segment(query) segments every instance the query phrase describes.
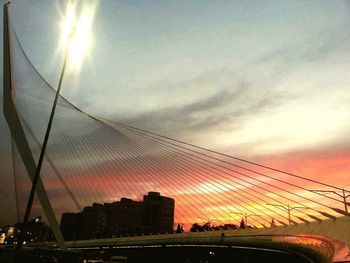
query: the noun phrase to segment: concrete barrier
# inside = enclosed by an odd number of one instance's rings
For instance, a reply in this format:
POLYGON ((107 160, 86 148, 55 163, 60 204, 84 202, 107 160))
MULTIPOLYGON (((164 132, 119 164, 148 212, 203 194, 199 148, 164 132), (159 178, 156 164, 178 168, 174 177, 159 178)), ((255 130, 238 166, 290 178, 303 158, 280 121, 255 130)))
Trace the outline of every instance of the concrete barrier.
POLYGON ((225 231, 231 235, 246 235, 269 234, 313 234, 327 237, 335 241, 343 243, 350 247, 350 217, 343 216, 345 217, 339 217, 334 220, 331 219, 323 220, 320 222, 315 221, 307 224, 305 223, 283 227, 261 228, 257 229, 233 230, 225 231))

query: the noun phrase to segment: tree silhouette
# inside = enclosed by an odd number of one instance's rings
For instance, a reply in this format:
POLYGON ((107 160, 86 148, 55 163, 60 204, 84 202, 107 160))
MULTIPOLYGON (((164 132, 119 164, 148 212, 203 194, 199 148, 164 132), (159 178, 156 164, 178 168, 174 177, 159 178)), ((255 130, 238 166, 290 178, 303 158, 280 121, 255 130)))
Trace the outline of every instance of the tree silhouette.
POLYGON ((240 223, 240 229, 245 229, 246 227, 243 217, 240 223))
POLYGON ((202 227, 203 231, 210 231, 211 229, 210 223, 208 222, 209 223, 205 223, 202 227))
POLYGON ((203 232, 203 230, 202 225, 201 227, 198 223, 194 223, 190 229, 190 232, 203 232))
POLYGON ((176 228, 175 233, 183 233, 184 232, 183 228, 179 223, 177 226, 177 230, 176 228))
POLYGON ((276 227, 276 225, 274 221, 274 218, 272 218, 271 225, 271 227, 276 227))

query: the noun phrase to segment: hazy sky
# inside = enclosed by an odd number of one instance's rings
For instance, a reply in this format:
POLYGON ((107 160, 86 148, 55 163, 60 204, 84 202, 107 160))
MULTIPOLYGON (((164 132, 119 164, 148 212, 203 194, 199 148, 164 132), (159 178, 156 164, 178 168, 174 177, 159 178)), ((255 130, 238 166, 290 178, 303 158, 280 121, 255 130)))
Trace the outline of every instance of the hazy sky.
MULTIPOLYGON (((350 95, 348 74, 350 49, 349 44, 350 31, 348 30, 350 6, 347 1, 248 1, 101 1, 95 3, 95 15, 91 33, 93 42, 79 74, 75 72, 66 78, 62 94, 89 113, 110 118, 200 144, 222 149, 233 153, 246 154, 247 150, 259 153, 287 151, 343 142, 350 126, 347 121, 350 95)), ((59 24, 65 11, 65 2, 31 1, 14 1, 12 9, 13 22, 18 35, 32 62, 53 86, 56 87, 63 58, 56 55, 60 34, 59 24)), ((86 2, 77 6, 82 10, 86 2)))
MULTIPOLYGON (((350 184, 349 174, 350 162, 350 73, 350 5, 347 1, 142 1, 81 1, 76 7, 81 11, 85 5, 93 5, 95 10, 91 34, 93 42, 79 72, 68 71, 62 89, 62 94, 73 103, 88 113, 118 121, 233 155, 259 161, 306 176, 316 177, 339 186, 350 184)), ((13 1, 11 5, 12 22, 19 38, 32 63, 53 87, 57 86, 61 66, 63 62, 63 52, 58 50, 60 35, 60 25, 67 1, 13 1)), ((1 116, 1 150, 5 152, 8 147, 4 121, 1 116)), ((6 158, 0 164, 5 168, 6 158)))

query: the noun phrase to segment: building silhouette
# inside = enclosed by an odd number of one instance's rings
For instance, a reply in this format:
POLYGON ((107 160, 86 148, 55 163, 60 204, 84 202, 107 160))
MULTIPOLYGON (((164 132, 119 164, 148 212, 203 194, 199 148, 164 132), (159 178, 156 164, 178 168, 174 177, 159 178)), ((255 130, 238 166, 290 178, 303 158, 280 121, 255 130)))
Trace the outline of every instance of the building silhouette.
POLYGON ((80 228, 80 224, 82 215, 82 213, 63 213, 62 215, 60 227, 66 241, 67 240, 73 240, 80 239, 80 237, 78 236, 81 232, 80 228))
POLYGON ((81 222, 81 229, 79 237, 82 239, 91 239, 100 238, 104 237, 105 228, 107 219, 107 216, 104 205, 96 203, 95 203, 90 207, 84 207, 81 217, 80 224, 81 222))
POLYGON ((115 202, 107 204, 105 204, 105 208, 107 216, 107 222, 105 230, 105 236, 113 237, 116 236, 122 236, 139 234, 143 234, 143 202, 139 201, 134 201, 131 199, 125 198, 121 198, 120 201, 115 202))
POLYGON ((147 196, 146 194, 143 199, 144 213, 144 225, 146 229, 145 233, 149 234, 152 233, 161 233, 170 232, 173 230, 174 218, 174 208, 175 204, 174 199, 167 197, 162 196, 157 192, 149 192, 147 196))
POLYGON ((61 220, 61 229, 64 236, 65 240, 89 239, 128 236, 156 233, 168 233, 173 231, 175 201, 171 198, 162 196, 157 192, 150 192, 143 197, 143 201, 137 201, 127 198, 122 198, 118 201, 111 203, 107 203, 101 204, 95 203, 91 206, 85 207, 81 213, 63 213, 61 220))

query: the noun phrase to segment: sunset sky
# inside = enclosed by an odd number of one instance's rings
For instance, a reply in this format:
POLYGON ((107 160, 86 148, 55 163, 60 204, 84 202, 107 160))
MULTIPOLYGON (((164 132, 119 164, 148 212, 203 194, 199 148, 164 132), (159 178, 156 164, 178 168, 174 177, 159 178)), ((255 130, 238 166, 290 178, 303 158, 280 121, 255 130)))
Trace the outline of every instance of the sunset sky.
MULTIPOLYGON (((123 123, 204 147, 257 162, 341 187, 350 187, 350 30, 350 1, 128 1, 81 1, 76 5, 77 15, 88 8, 91 15, 91 37, 83 62, 79 68, 69 67, 63 84, 62 95, 87 113, 123 123)), ((64 52, 60 44, 61 31, 60 24, 65 14, 68 1, 24 1, 13 0, 11 6, 11 15, 13 26, 24 49, 32 63, 53 87, 57 87, 64 52)), ((13 190, 10 176, 9 137, 5 120, 0 115, 0 155, 0 169, 1 173, 0 194, 10 196, 13 190)), ((0 218, 0 224, 9 220, 0 218)))

